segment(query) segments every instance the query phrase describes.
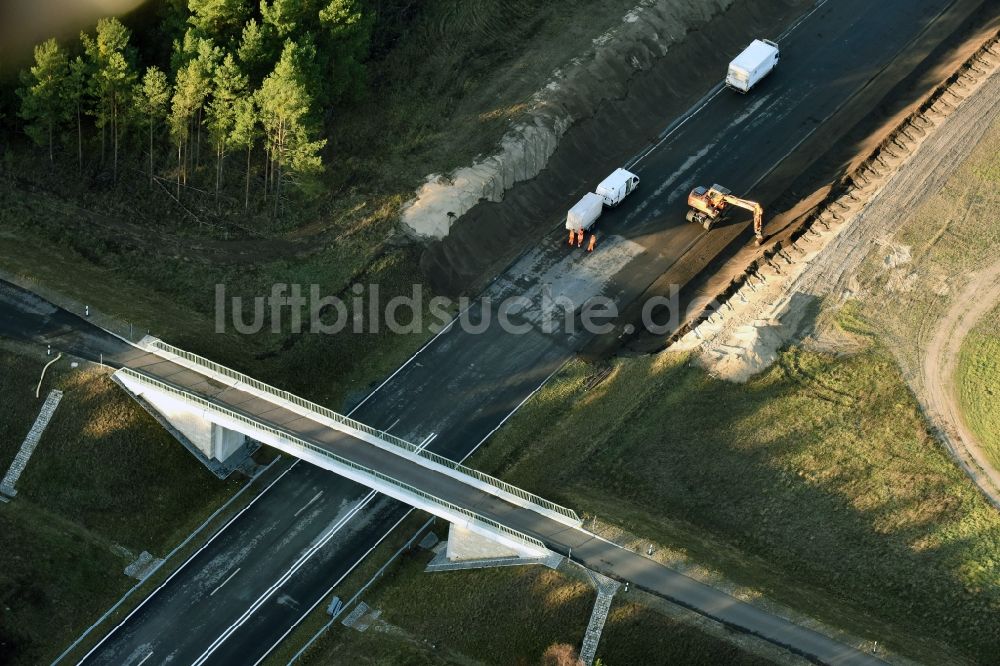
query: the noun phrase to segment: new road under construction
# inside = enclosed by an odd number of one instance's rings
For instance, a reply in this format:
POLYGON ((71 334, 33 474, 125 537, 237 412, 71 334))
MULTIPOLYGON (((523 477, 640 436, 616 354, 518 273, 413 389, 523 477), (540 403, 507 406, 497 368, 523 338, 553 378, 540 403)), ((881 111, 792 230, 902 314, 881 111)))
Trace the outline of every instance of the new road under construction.
MULTIPOLYGON (((781 196, 810 164, 834 145, 899 87, 932 87, 919 75, 950 56, 989 4, 976 0, 896 0, 874 4, 860 0, 820 0, 756 43, 744 58, 749 39, 717 44, 737 70, 703 73, 712 83, 692 106, 676 116, 654 118, 659 131, 607 151, 600 166, 583 166, 570 187, 560 184, 558 151, 548 171, 510 193, 503 203, 481 203, 456 223, 449 237, 431 243, 423 259, 442 288, 484 284, 470 310, 473 320, 486 320, 491 305, 517 297, 523 306, 513 315, 525 330, 513 335, 494 320, 475 334, 452 322, 352 408, 344 417, 405 442, 426 442, 426 453, 460 465, 567 362, 583 350, 616 349, 634 332, 647 299, 665 293, 665 279, 678 288, 709 275, 734 251, 764 252, 769 238, 785 229, 781 196), (610 332, 596 333, 579 326, 551 329, 544 301, 555 296, 571 321, 598 295, 610 299, 619 309, 610 332), (491 230, 510 223, 512 232, 534 239, 526 251, 492 254, 504 269, 490 272, 483 262, 478 223, 491 230), (566 244, 582 246, 589 231, 591 252, 567 251, 566 244), (541 208, 530 204, 556 189, 541 208)), ((433 510, 362 476, 331 472, 332 466, 296 463, 128 615, 96 630, 101 638, 65 659, 87 664, 259 664, 414 507, 433 510), (209 569, 240 560, 230 585, 211 595, 197 581, 209 569), (321 493, 308 522, 301 521, 295 510, 321 493)), ((120 340, 10 285, 0 291, 10 315, 0 320, 0 334, 49 343, 62 351, 120 366, 119 379, 135 394, 158 391, 211 420, 256 428, 253 435, 293 438, 368 466, 393 463, 378 472, 456 506, 515 533, 515 537, 660 596, 821 663, 879 663, 878 659, 839 641, 747 604, 596 536, 571 521, 524 506, 438 470, 413 472, 416 461, 389 450, 359 447, 318 420, 247 392, 170 358, 120 340)), ((598 119, 588 119, 577 130, 599 138, 598 119)))

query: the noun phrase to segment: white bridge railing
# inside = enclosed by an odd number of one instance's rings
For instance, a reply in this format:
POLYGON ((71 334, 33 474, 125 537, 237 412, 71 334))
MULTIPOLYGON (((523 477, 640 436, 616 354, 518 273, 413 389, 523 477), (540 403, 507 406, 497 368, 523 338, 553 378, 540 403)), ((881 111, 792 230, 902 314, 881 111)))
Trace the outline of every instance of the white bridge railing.
POLYGON ((351 429, 359 431, 435 463, 471 477, 504 492, 564 517, 576 523, 582 522, 576 512, 494 477, 429 451, 390 433, 377 429, 318 404, 277 388, 208 359, 171 345, 156 338, 144 340, 145 346, 176 357, 269 395, 315 413, 351 429))
POLYGON ((291 446, 300 447, 367 476, 372 477, 431 503, 463 516, 470 521, 500 532, 512 539, 543 552, 547 549, 541 541, 480 514, 437 497, 420 489, 338 455, 320 446, 297 437, 286 431, 278 429, 168 383, 124 366, 116 372, 188 404, 223 416, 228 419, 239 422, 253 429, 267 433, 291 446))

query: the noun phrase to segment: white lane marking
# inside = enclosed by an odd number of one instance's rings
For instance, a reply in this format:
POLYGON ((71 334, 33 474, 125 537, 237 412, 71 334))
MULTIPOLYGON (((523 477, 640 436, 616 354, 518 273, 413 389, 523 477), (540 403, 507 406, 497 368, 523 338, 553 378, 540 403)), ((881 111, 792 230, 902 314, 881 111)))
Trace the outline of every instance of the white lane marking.
POLYGON ((782 40, 796 30, 799 26, 802 23, 806 20, 822 7, 829 0, 820 0, 814 7, 814 8, 800 18, 794 23, 783 31, 779 36, 776 41, 782 40))
POLYGON ((530 393, 489 432, 476 444, 474 448, 465 455, 459 462, 463 462, 469 457, 491 436, 501 427, 529 400, 545 386, 553 376, 561 370, 571 359, 574 355, 566 359, 554 370, 530 393))
POLYGON ((417 452, 424 450, 438 435, 433 432, 425 438, 417 448, 417 452))
MULTIPOLYGON (((669 126, 660 137, 658 141, 647 149, 639 156, 626 163, 626 168, 631 168, 635 166, 657 149, 684 125, 701 111, 724 90, 724 83, 719 82, 686 113, 682 116, 680 122, 676 122, 673 126, 669 126)), ((793 32, 805 21, 823 6, 829 0, 820 0, 808 13, 804 15, 780 34, 777 41, 784 39, 793 32)))
POLYGON ((311 505, 323 495, 324 491, 320 491, 315 495, 292 516, 297 517, 311 505))
POLYGON ((627 163, 627 168, 632 168, 661 146, 666 141, 678 130, 692 118, 694 117, 723 91, 724 87, 722 83, 718 83, 711 89, 697 106, 693 110, 689 110, 685 116, 677 123, 663 134, 657 142, 648 148, 642 155, 627 163))
POLYGON ((391 527, 363 554, 331 585, 323 595, 319 596, 315 602, 296 620, 252 666, 257 666, 266 659, 266 658, 321 602, 332 593, 334 589, 384 541, 414 510, 411 506, 400 519, 391 527))
POLYGON ((153 654, 152 650, 139 662, 135 666, 140 666, 148 660, 153 654))
POLYGON ((399 424, 399 423, 401 419, 397 418, 393 423, 383 431, 387 433, 391 431, 393 427, 394 427, 399 424))
POLYGON ((152 598, 158 593, 179 573, 220 535, 238 518, 263 496, 286 474, 297 464, 297 460, 291 465, 274 480, 245 507, 236 514, 220 529, 169 576, 117 625, 110 631, 89 651, 82 657, 77 666, 82 665, 91 655, 152 598))
POLYGON ((271 596, 305 564, 313 555, 330 541, 359 511, 370 503, 377 493, 372 489, 361 501, 305 551, 293 565, 283 575, 258 597, 244 613, 210 644, 208 648, 193 662, 191 666, 201 666, 218 648, 227 639, 257 611, 264 605, 271 596))
POLYGON ((434 337, 429 340, 395 371, 373 390, 360 402, 346 414, 348 417, 352 414, 364 404, 408 365, 440 336, 451 330, 460 317, 473 307, 477 303, 482 299, 477 298, 468 305, 465 309, 461 311, 438 332, 434 337))
POLYGON ((230 581, 241 569, 241 567, 236 567, 238 568, 231 573, 227 578, 212 591, 209 596, 211 597, 230 581))

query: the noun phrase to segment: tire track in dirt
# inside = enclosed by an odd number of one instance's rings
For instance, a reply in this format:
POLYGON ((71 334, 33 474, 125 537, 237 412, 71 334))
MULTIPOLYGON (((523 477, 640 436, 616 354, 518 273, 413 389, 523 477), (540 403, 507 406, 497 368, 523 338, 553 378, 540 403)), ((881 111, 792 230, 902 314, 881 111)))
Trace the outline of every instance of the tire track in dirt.
POLYGON ((990 462, 983 447, 966 424, 958 403, 956 373, 962 343, 979 320, 1000 302, 1000 260, 987 268, 971 276, 963 290, 936 325, 922 362, 921 373, 923 387, 917 394, 924 406, 925 412, 940 437, 955 458, 996 507, 1000 509, 1000 472, 990 462))

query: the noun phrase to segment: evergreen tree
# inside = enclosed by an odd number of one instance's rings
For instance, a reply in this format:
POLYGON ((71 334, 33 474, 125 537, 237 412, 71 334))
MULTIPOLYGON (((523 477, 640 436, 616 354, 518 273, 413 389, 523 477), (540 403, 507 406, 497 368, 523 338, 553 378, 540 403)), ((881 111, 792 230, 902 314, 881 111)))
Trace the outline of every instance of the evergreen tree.
POLYGON ((177 70, 177 80, 175 88, 175 98, 179 93, 183 102, 179 108, 190 114, 187 118, 189 134, 181 141, 186 157, 186 164, 182 170, 185 184, 189 170, 200 164, 200 139, 204 106, 211 93, 214 73, 221 56, 221 50, 209 39, 199 36, 193 29, 187 31, 181 44, 175 46, 174 63, 177 70), (183 78, 183 91, 181 84, 183 78))
POLYGON ((185 185, 187 181, 187 174, 185 154, 190 143, 191 127, 199 102, 200 95, 199 88, 200 82, 197 73, 197 67, 193 61, 177 72, 173 95, 171 99, 171 111, 168 122, 171 136, 175 143, 177 150, 177 196, 179 199, 182 180, 185 185))
POLYGON ((120 137, 129 120, 128 112, 132 107, 130 99, 136 77, 133 65, 134 56, 128 46, 130 33, 116 18, 98 20, 95 39, 81 33, 81 39, 92 69, 90 92, 98 102, 94 111, 96 124, 102 131, 102 157, 105 145, 105 130, 110 127, 112 135, 113 157, 113 179, 117 183, 117 169, 120 137))
POLYGON ((320 29, 318 44, 318 51, 322 58, 321 66, 324 71, 322 79, 325 84, 326 102, 337 102, 344 98, 354 100, 361 96, 365 79, 363 61, 368 54, 374 22, 374 13, 364 12, 360 0, 330 0, 319 12, 320 29))
POLYGON ((248 36, 258 38, 263 44, 261 51, 272 59, 280 46, 275 41, 286 42, 290 39, 305 51, 311 44, 314 50, 307 63, 317 71, 314 100, 324 106, 345 99, 357 99, 363 91, 364 69, 362 64, 368 53, 374 21, 374 13, 364 11, 364 0, 264 0, 261 4, 262 27, 258 32, 252 27, 248 36))
POLYGON ((146 72, 135 92, 138 113, 146 119, 148 126, 149 148, 149 176, 150 188, 153 184, 154 172, 154 128, 158 122, 162 122, 166 115, 168 103, 171 97, 170 87, 166 75, 155 66, 151 66, 146 72))
POLYGON ((215 73, 213 98, 208 109, 208 124, 216 150, 216 200, 218 198, 226 150, 230 143, 230 137, 236 122, 236 103, 246 95, 247 80, 231 54, 227 54, 215 73))
POLYGON ((266 73, 269 63, 269 48, 262 28, 255 19, 251 18, 244 26, 240 43, 237 53, 244 70, 248 75, 251 82, 258 85, 266 73))
POLYGON ((137 75, 135 71, 122 53, 116 52, 111 55, 107 67, 98 74, 109 105, 113 144, 113 182, 117 182, 119 146, 119 142, 131 118, 130 113, 133 107, 131 96, 137 75))
POLYGON ((279 39, 284 40, 295 35, 302 33, 310 28, 309 19, 315 16, 316 9, 310 0, 273 0, 269 3, 265 0, 261 0, 260 11, 264 24, 271 27, 279 39))
POLYGON ((68 64, 67 58, 54 39, 50 39, 35 47, 34 52, 35 64, 26 72, 22 72, 22 80, 23 88, 19 91, 22 101, 20 115, 27 123, 25 129, 34 142, 39 145, 48 145, 50 162, 54 162, 53 149, 53 136, 58 127, 67 118, 68 102, 67 94, 68 64))
POLYGON ((245 20, 249 11, 247 3, 242 0, 189 0, 188 7, 190 14, 188 20, 189 24, 199 30, 202 34, 210 37, 217 41, 228 43, 234 38, 245 20))
POLYGON ((299 48, 293 41, 288 41, 274 70, 264 81, 257 95, 261 121, 264 130, 270 165, 269 171, 271 187, 275 198, 275 215, 279 214, 283 183, 288 182, 303 190, 311 184, 309 178, 323 169, 318 152, 325 146, 326 140, 315 140, 316 130, 310 107, 312 99, 299 66, 299 48))
POLYGON ((69 72, 67 80, 67 100, 71 107, 75 119, 77 139, 78 165, 78 171, 82 174, 82 116, 87 93, 87 88, 91 73, 87 62, 82 57, 78 56, 69 63, 69 72))
POLYGON ((234 125, 229 138, 230 145, 235 149, 246 149, 245 195, 245 212, 249 207, 249 192, 251 169, 251 160, 252 150, 260 134, 258 112, 253 95, 247 95, 236 100, 234 111, 234 125))

